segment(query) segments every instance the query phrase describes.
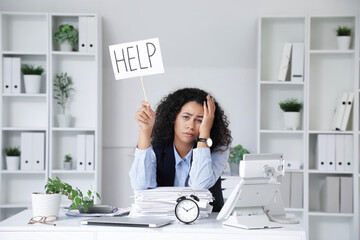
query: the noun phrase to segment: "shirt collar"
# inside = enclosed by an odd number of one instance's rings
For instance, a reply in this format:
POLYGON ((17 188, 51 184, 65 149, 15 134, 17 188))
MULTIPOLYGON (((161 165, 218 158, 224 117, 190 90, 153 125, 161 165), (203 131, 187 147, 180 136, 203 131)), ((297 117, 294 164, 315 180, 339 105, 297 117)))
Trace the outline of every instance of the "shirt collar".
POLYGON ((176 165, 177 165, 182 161, 184 161, 188 163, 189 164, 190 164, 192 156, 193 148, 189 151, 189 153, 185 156, 186 157, 182 159, 178 153, 176 149, 174 144, 173 143, 174 155, 175 155, 176 165))

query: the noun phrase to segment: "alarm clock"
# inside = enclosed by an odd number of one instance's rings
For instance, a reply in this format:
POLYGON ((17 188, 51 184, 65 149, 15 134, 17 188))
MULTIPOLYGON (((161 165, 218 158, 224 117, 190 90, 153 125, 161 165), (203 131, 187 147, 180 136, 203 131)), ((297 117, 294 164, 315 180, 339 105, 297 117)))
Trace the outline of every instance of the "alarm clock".
POLYGON ((193 222, 198 218, 200 210, 197 203, 199 201, 198 197, 194 195, 190 195, 190 197, 182 196, 177 199, 177 203, 175 207, 175 215, 178 220, 184 223, 188 224, 193 222))

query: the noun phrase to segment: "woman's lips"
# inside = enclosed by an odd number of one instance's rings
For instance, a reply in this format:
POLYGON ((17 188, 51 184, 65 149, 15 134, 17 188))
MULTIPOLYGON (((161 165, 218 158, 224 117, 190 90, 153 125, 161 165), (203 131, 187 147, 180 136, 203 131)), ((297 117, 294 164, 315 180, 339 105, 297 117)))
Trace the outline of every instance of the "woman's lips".
POLYGON ((188 137, 193 137, 195 135, 192 133, 186 133, 185 131, 184 135, 188 137))

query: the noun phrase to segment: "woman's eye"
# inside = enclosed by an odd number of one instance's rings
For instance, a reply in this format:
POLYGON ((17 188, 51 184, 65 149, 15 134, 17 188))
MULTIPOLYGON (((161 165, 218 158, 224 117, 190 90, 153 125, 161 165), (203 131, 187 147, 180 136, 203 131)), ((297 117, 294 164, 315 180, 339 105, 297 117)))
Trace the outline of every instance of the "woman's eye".
POLYGON ((199 123, 202 123, 202 120, 200 119, 195 120, 199 123))
POLYGON ((190 118, 187 116, 183 116, 183 119, 188 120, 190 118))

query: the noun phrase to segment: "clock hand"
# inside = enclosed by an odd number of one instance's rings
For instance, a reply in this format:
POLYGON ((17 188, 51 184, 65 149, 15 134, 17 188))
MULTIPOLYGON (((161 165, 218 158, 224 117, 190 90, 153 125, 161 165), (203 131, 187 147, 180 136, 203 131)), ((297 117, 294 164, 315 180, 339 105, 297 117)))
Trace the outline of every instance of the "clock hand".
POLYGON ((187 212, 189 211, 183 207, 182 208, 187 212))
POLYGON ((195 207, 191 207, 191 208, 186 211, 189 211, 195 207))

